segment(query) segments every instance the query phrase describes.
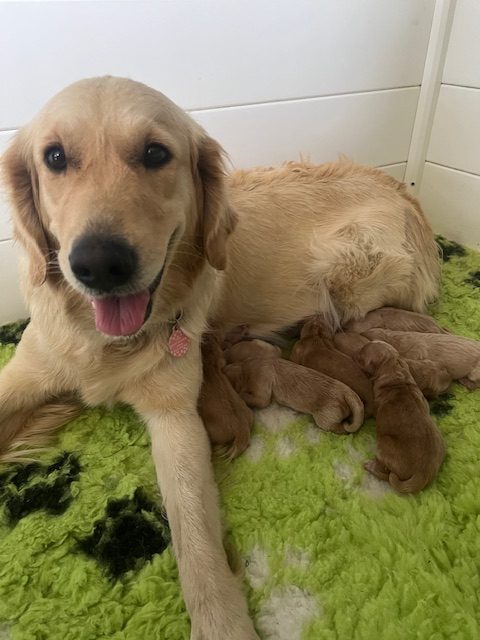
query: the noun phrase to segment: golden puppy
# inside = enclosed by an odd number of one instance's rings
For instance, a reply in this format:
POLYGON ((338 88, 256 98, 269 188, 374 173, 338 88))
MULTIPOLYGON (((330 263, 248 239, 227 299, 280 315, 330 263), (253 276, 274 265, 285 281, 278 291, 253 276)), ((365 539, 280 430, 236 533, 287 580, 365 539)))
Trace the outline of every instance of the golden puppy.
POLYGON ((325 332, 323 320, 311 319, 303 326, 300 336, 300 340, 295 343, 290 354, 291 361, 317 371, 340 381, 355 391, 365 405, 365 417, 371 416, 373 412, 373 395, 370 381, 362 370, 352 358, 333 347, 332 339, 321 337, 325 332), (314 334, 318 328, 318 335, 314 334))
POLYGON ((398 332, 380 329, 372 329, 363 334, 371 340, 381 340, 390 344, 404 357, 417 360, 422 359, 428 359, 445 368, 452 379, 457 380, 469 389, 474 389, 480 387, 480 342, 475 340, 450 334, 429 334, 398 332))
MULTIPOLYGON (((429 360, 418 360, 410 358, 404 358, 416 383, 426 398, 432 399, 446 392, 452 384, 453 379, 446 367, 436 362, 429 360)), ((349 331, 339 332, 334 336, 334 344, 339 350, 352 358, 370 341, 366 336, 349 331)))
POLYGON ((416 493, 433 481, 444 459, 445 450, 441 434, 429 414, 428 405, 412 376, 407 365, 399 356, 395 349, 386 343, 374 341, 364 346, 356 356, 357 363, 372 377, 374 395, 377 435, 377 453, 376 458, 365 463, 365 468, 380 479, 387 480, 398 491, 404 493, 416 493))
POLYGON ((259 340, 253 340, 247 342, 239 343, 229 350, 228 357, 230 364, 225 367, 225 373, 238 393, 251 407, 264 408, 274 400, 278 403, 304 413, 311 414, 317 425, 322 429, 339 433, 350 433, 359 429, 363 422, 364 416, 363 404, 357 394, 342 383, 317 372, 280 358, 279 348, 259 340))
POLYGON ((396 331, 406 331, 432 333, 448 333, 437 324, 434 319, 427 315, 390 307, 385 307, 369 312, 363 319, 350 321, 345 326, 345 330, 361 333, 374 328, 383 328, 396 331))
POLYGON ((130 404, 144 420, 151 437, 153 458, 169 522, 194 640, 252 640, 257 637, 240 587, 230 570, 222 543, 222 530, 208 438, 196 407, 202 380, 200 339, 208 326, 221 333, 245 323, 254 335, 263 336, 322 312, 336 324, 364 316, 370 310, 387 305, 421 311, 436 294, 440 267, 438 248, 419 205, 402 184, 378 170, 347 163, 324 164, 290 163, 282 167, 239 171, 227 177, 221 147, 193 119, 158 91, 130 80, 106 77, 82 80, 60 92, 18 134, 2 159, 6 186, 10 195, 15 236, 27 254, 22 279, 31 319, 14 357, 0 374, 0 456, 11 461, 29 432, 32 446, 40 433, 31 417, 41 408, 43 435, 63 423, 56 399, 72 393, 88 406, 117 402, 130 404))
POLYGON ((203 381, 198 401, 198 409, 212 444, 221 446, 229 457, 234 458, 241 454, 249 445, 251 429, 253 425, 253 413, 235 391, 222 370, 226 363, 222 350, 216 337, 211 334, 206 334, 203 339, 202 346, 203 381))

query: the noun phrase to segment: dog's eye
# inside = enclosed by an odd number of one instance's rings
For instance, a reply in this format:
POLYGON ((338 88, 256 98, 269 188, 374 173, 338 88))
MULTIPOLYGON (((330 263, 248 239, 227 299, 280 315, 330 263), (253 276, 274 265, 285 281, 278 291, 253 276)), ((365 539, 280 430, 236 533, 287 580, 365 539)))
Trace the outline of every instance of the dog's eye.
POLYGON ((44 153, 44 159, 45 163, 49 169, 55 172, 59 172, 64 171, 67 165, 67 162, 64 150, 61 145, 54 145, 47 148, 44 153))
POLYGON ((162 166, 168 163, 172 156, 168 148, 161 144, 157 143, 152 143, 145 146, 143 159, 143 163, 146 168, 157 168, 162 166))

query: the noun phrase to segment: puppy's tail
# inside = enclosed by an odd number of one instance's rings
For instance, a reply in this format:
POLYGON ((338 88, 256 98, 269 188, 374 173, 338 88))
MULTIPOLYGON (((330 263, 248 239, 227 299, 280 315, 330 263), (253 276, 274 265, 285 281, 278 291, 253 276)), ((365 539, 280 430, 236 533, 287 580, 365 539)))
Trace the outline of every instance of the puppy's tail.
POLYGON ((76 396, 67 395, 40 407, 24 417, 25 421, 5 449, 0 454, 0 463, 29 462, 35 460, 35 456, 46 448, 56 430, 79 415, 84 408, 76 396))
POLYGON ((349 388, 349 394, 345 397, 350 410, 350 415, 348 419, 343 422, 344 429, 349 433, 356 432, 362 425, 364 421, 364 405, 358 394, 349 388))

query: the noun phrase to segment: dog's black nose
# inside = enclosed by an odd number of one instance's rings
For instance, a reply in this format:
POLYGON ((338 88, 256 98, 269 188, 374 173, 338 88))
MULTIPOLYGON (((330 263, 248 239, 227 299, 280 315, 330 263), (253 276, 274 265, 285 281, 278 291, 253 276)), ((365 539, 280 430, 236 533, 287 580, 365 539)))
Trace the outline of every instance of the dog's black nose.
POLYGON ((69 256, 69 262, 73 273, 79 282, 91 289, 107 293, 120 286, 126 284, 136 271, 138 259, 135 249, 126 242, 123 238, 96 234, 83 236, 75 243, 69 256))

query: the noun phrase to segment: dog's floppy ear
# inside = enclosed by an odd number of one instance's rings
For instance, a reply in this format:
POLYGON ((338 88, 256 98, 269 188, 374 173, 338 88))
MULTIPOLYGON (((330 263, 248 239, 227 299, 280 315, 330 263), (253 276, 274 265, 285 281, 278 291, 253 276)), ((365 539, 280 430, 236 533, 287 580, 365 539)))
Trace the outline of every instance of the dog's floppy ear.
POLYGON ((197 189, 199 196, 200 221, 203 250, 209 263, 216 269, 221 270, 225 269, 227 260, 227 241, 236 224, 237 216, 228 202, 225 183, 225 173, 223 151, 219 144, 204 133, 197 144, 196 153, 196 167, 197 189))
POLYGON ((37 287, 46 281, 49 256, 49 247, 45 231, 39 215, 36 193, 38 193, 37 176, 34 168, 31 150, 27 135, 21 132, 15 139, 3 156, 1 161, 3 177, 13 210, 12 215, 15 237, 25 249, 29 260, 29 272, 32 284, 37 287))

